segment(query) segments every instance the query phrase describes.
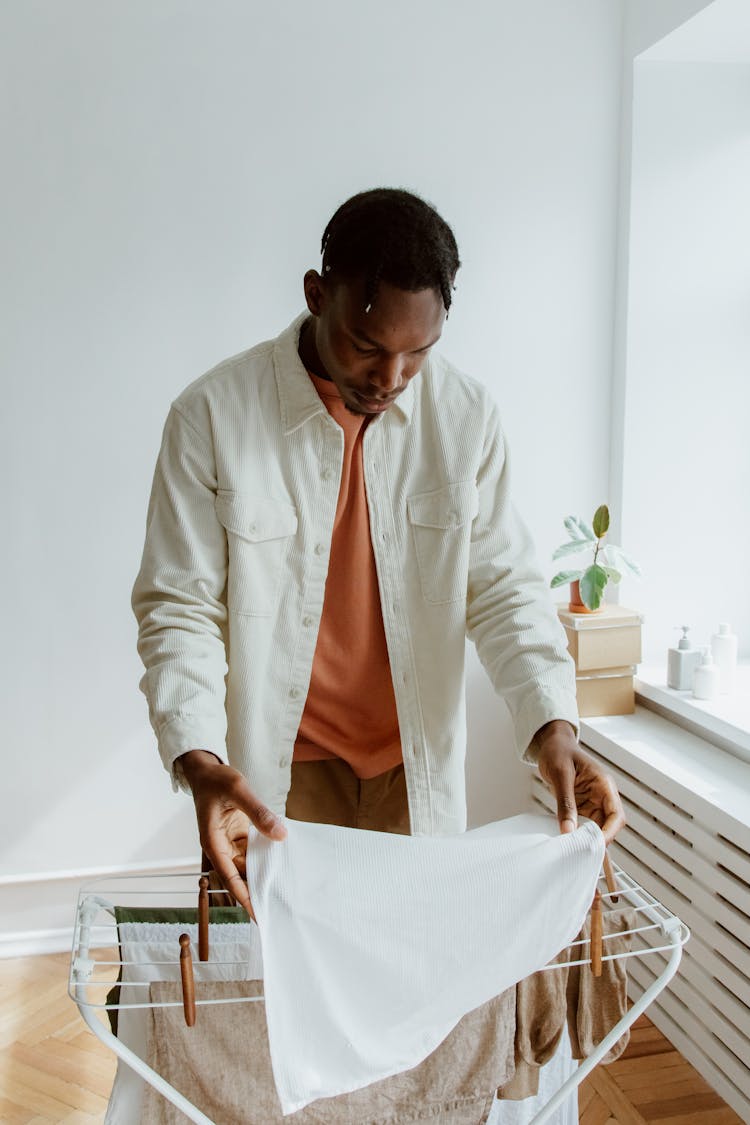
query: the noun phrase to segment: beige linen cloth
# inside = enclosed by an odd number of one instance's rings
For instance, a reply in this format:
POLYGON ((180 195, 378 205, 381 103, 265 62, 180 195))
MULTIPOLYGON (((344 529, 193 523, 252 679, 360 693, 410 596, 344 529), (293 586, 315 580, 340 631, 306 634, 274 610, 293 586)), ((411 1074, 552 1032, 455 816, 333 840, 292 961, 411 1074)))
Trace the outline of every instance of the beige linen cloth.
MULTIPOLYGON (((627 962, 618 955, 630 949, 632 938, 628 932, 636 926, 636 915, 632 908, 604 909, 603 916, 603 955, 602 968, 601 976, 595 978, 588 964, 568 966, 569 961, 589 956, 590 914, 575 941, 585 941, 583 945, 572 944, 554 958, 563 968, 538 972, 517 983, 516 993, 515 1074, 498 1092, 500 1099, 521 1100, 537 1094, 539 1086, 539 1068, 550 1060, 557 1048, 567 1022, 573 1057, 579 1060, 587 1058, 627 1010, 627 962)), ((628 1028, 601 1060, 605 1064, 616 1060, 626 1048, 630 1035, 628 1028)))
MULTIPOLYGON (((181 1004, 181 985, 174 982, 152 982, 150 989, 152 1001, 159 1005, 172 1002, 180 1006, 151 1008, 148 1059, 150 1065, 218 1125, 402 1125, 413 1122, 427 1122, 431 1125, 484 1125, 490 1113, 496 1088, 512 1076, 514 1064, 515 988, 511 988, 462 1018, 458 1025, 429 1057, 412 1069, 343 1096, 320 1099, 290 1115, 282 1116, 272 1073, 264 1001, 198 1006, 195 1026, 187 1028, 181 1004)), ((189 1119, 148 1085, 142 1120, 145 1125, 182 1125, 189 1119)), ((196 1000, 262 995, 263 981, 249 981, 240 983, 196 982, 196 1000)))

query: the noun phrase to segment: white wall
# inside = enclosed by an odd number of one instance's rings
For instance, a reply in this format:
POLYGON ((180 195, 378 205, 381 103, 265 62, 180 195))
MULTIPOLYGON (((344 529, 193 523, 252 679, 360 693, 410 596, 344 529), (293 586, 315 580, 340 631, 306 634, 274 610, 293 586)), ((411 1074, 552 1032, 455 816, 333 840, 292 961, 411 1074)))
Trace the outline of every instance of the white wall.
MULTIPOLYGON (((5 758, 0 875, 133 864, 197 854, 192 807, 185 796, 173 796, 148 727, 129 598, 141 551, 151 474, 168 405, 181 388, 216 361, 280 330, 301 306, 301 273, 318 263, 319 236, 334 207, 354 191, 381 183, 407 186, 431 199, 455 228, 464 265, 444 342, 445 353, 491 386, 503 408, 514 457, 517 500, 536 534, 545 566, 568 511, 593 512, 607 483, 622 4, 597 0, 477 0, 438 9, 426 0, 384 0, 374 8, 336 0, 278 5, 163 0, 119 5, 91 0, 31 0, 5 10, 0 56, 4 106, 3 249, 3 464, 6 504, 3 700, 5 758)), ((529 771, 515 762, 508 721, 474 661, 471 676, 470 814, 474 822, 515 811, 525 801, 529 771)), ((68 923, 67 891, 54 925, 68 923)), ((55 899, 47 883, 37 901, 55 899)))
POLYGON ((750 476, 747 431, 750 414, 750 266, 746 252, 750 239, 750 63, 654 61, 637 61, 635 86, 623 516, 630 548, 646 572, 639 603, 645 613, 644 656, 651 662, 666 663, 666 648, 676 641, 675 624, 691 624, 694 644, 707 644, 719 621, 731 621, 750 655, 750 599, 747 592, 750 525, 747 515, 750 476))
MULTIPOLYGON (((623 474, 625 450, 625 406, 627 375, 627 347, 632 164, 634 80, 635 59, 644 52, 656 50, 658 45, 673 40, 678 30, 692 26, 715 6, 715 0, 626 0, 624 12, 621 92, 621 109, 615 298, 614 311, 609 479, 612 514, 611 538, 615 542, 623 542, 623 521, 622 517, 624 478, 623 474)), ((624 589, 615 591, 615 598, 624 604, 639 605, 640 588, 627 581, 624 589)))
POLYGON ((624 32, 619 220, 614 345, 610 478, 617 536, 644 565, 643 582, 628 581, 619 600, 645 610, 644 649, 646 660, 665 660, 674 624, 692 622, 696 641, 706 641, 720 619, 734 621, 747 655, 750 651, 749 603, 745 590, 748 525, 730 513, 746 511, 748 462, 742 437, 742 419, 747 417, 747 254, 748 118, 747 75, 750 64, 750 10, 744 0, 628 0, 624 32), (723 533, 715 530, 723 519, 731 524, 731 547, 722 551, 723 533))

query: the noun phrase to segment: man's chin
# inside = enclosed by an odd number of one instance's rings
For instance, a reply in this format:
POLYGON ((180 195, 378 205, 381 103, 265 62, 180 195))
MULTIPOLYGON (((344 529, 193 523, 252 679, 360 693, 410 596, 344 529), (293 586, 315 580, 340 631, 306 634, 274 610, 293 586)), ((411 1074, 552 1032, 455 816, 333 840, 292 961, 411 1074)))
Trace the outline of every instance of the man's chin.
POLYGON ((349 401, 343 399, 346 409, 353 414, 366 417, 376 417, 386 412, 395 400, 395 396, 378 408, 368 407, 365 401, 361 401, 356 397, 349 401))
POLYGON ((351 404, 343 399, 345 408, 348 412, 360 417, 371 417, 375 412, 371 412, 354 404, 351 404))

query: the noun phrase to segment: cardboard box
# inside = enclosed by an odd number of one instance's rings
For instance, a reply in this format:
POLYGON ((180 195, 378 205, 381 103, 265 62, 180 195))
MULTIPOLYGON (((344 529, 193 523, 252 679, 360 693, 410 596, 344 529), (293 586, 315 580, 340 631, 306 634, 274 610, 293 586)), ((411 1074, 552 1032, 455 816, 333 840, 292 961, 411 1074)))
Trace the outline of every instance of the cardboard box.
POLYGON ((642 617, 634 611, 618 606, 607 606, 602 612, 595 614, 576 614, 569 612, 565 606, 558 606, 558 615, 564 627, 568 641, 568 648, 578 671, 583 672, 619 668, 640 663, 642 658, 641 643, 641 627, 642 617))
POLYGON ((579 714, 582 718, 598 716, 632 714, 635 709, 634 678, 635 667, 630 666, 576 676, 576 689, 579 714))

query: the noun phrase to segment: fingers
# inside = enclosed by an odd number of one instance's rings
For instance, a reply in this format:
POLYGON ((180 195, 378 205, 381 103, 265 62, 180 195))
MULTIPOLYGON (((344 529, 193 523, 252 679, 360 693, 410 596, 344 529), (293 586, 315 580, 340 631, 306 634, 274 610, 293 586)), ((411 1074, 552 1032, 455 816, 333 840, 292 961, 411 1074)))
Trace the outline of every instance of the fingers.
POLYGON ((605 843, 609 844, 626 824, 626 817, 620 796, 613 778, 597 767, 596 774, 588 778, 579 797, 579 813, 596 822, 602 830, 605 838, 605 843))
POLYGON ((626 824, 624 809, 618 792, 614 782, 609 776, 605 774, 606 789, 602 801, 603 821, 600 825, 605 838, 605 844, 609 844, 626 824))
POLYGON ((285 839, 287 835, 287 831, 282 819, 260 801, 251 790, 244 777, 237 771, 232 771, 233 776, 229 780, 226 792, 227 797, 231 805, 245 813, 260 834, 270 839, 279 841, 285 839))
POLYGON ((574 789, 574 771, 565 769, 552 771, 548 783, 556 800, 557 816, 561 833, 565 834, 575 831, 578 825, 578 814, 574 789))
POLYGON ((218 763, 216 768, 205 769, 193 782, 192 789, 202 847, 209 858, 224 888, 254 918, 249 890, 243 877, 246 873, 245 855, 248 836, 248 819, 262 835, 273 840, 282 840, 288 835, 283 821, 261 802, 256 797, 241 774, 231 767, 218 763))
POLYGON ((287 832, 285 825, 271 810, 258 802, 253 798, 252 802, 244 807, 251 821, 260 833, 270 839, 279 841, 286 838, 287 832))
POLYGON ((557 814, 561 833, 565 834, 576 830, 578 822, 576 805, 574 798, 566 793, 557 796, 557 814))
POLYGON ((211 851, 204 846, 206 852, 211 860, 225 890, 229 892, 233 897, 247 912, 254 921, 255 919, 248 886, 234 864, 230 852, 221 845, 211 851))
POLYGON ((565 834, 575 831, 578 825, 578 816, 575 792, 575 771, 572 760, 568 757, 559 758, 555 761, 547 761, 545 772, 542 776, 555 797, 557 816, 561 833, 565 834))
POLYGON ((557 753, 557 748, 545 747, 545 754, 540 754, 538 765, 541 775, 555 797, 558 821, 561 833, 569 833, 577 828, 579 814, 595 821, 600 827, 605 838, 605 844, 609 844, 626 823, 623 806, 613 778, 603 770, 597 762, 578 746, 572 754, 565 750, 557 753))

